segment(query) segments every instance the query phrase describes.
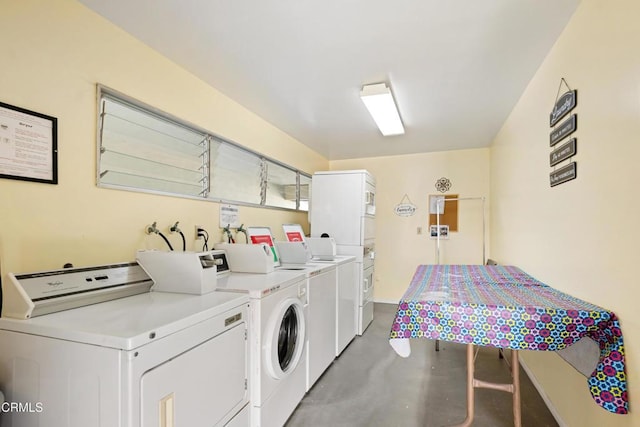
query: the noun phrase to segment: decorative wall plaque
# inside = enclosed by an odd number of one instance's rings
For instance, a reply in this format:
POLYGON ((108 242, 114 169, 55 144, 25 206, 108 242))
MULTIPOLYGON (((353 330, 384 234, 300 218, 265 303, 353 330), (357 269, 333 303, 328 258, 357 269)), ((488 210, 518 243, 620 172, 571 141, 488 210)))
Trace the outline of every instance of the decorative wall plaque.
POLYGON ((550 166, 554 166, 559 163, 571 157, 576 154, 577 150, 577 142, 576 138, 571 138, 568 142, 562 145, 550 153, 550 166))
POLYGON ((417 207, 412 203, 407 194, 405 194, 400 203, 395 206, 394 210, 395 214, 399 216, 406 217, 414 215, 417 209, 417 207))
POLYGON ((561 119, 567 114, 574 109, 577 104, 577 90, 571 90, 564 93, 556 102, 554 106, 553 110, 550 114, 550 126, 553 126, 561 119))
POLYGON ((436 182, 435 186, 437 190, 443 193, 448 191, 451 187, 452 186, 451 181, 447 178, 443 177, 439 179, 436 182))
MULTIPOLYGON (((552 129, 549 138, 550 146, 553 147, 577 130, 577 113, 573 114, 557 125, 556 124, 571 112, 577 106, 577 91, 570 88, 564 78, 561 79, 553 109, 549 115, 549 122, 552 129), (568 89, 561 95, 559 94, 563 85, 568 89)), ((577 153, 577 138, 573 137, 558 147, 552 150, 549 156, 549 163, 551 167, 555 167, 565 161, 572 158, 577 153)), ((577 177, 577 164, 573 161, 550 172, 550 186, 553 187, 572 180, 577 177)))
POLYGON ((577 177, 577 166, 575 162, 572 162, 550 173, 550 183, 551 187, 561 184, 574 179, 577 177))
POLYGON ((550 133, 550 146, 554 146, 563 139, 577 130, 577 115, 573 113, 568 119, 563 122, 550 133))

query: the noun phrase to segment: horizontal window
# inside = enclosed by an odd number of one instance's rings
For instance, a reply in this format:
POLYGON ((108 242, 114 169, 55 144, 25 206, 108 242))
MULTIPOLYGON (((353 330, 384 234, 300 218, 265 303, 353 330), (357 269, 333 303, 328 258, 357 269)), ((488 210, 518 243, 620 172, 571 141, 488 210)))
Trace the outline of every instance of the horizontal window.
POLYGON ((245 204, 300 210, 308 210, 308 190, 311 179, 309 175, 181 121, 104 87, 99 87, 98 186, 245 204))

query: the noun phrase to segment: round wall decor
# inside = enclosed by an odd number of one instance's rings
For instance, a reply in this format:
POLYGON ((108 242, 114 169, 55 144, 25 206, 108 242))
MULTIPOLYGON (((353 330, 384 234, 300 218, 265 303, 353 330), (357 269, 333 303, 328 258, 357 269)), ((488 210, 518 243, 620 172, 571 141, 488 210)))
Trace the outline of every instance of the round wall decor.
POLYGON ((436 182, 435 186, 437 190, 443 193, 447 191, 451 188, 451 181, 447 178, 443 177, 439 179, 436 182))

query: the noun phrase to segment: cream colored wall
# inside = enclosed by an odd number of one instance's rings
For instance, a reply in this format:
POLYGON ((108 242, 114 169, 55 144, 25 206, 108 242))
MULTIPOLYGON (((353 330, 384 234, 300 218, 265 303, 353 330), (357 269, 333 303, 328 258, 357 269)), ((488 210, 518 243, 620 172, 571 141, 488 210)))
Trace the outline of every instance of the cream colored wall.
POLYGON ((633 0, 609 2, 594 0, 583 0, 569 24, 540 68, 495 140, 491 149, 492 249, 497 261, 516 265, 553 287, 611 310, 619 316, 624 336, 632 413, 625 416, 610 414, 592 402, 585 379, 554 354, 524 352, 523 359, 543 387, 561 418, 569 426, 640 426, 640 334, 639 287, 637 269, 640 252, 640 201, 638 197, 640 146, 640 29, 640 2, 633 0), (577 179, 554 188, 549 187, 549 117, 562 76, 578 93, 578 122, 577 179))
MULTIPOLYGON (((435 189, 436 180, 444 176, 452 182, 452 188, 446 194, 457 194, 461 197, 486 197, 486 222, 488 230, 489 206, 489 149, 466 150, 334 161, 330 162, 331 170, 366 169, 376 177, 376 254, 374 299, 378 301, 397 302, 405 291, 418 264, 434 264, 436 259, 436 241, 429 238, 428 227, 428 195, 442 194, 435 189), (395 214, 394 209, 406 195, 417 208, 416 214, 409 217, 401 217, 395 214), (422 227, 422 234, 417 234, 418 227, 422 227)), ((482 263, 482 202, 478 200, 459 201, 459 232, 450 234, 450 239, 441 241, 440 256, 441 263, 482 263)), ((487 237, 487 254, 489 249, 487 237)))
MULTIPOLYGON (((50 185, 0 179, 0 270, 4 273, 60 268, 66 261, 81 266, 133 260, 137 248, 166 248, 160 236, 148 236, 143 232, 146 225, 156 221, 163 232, 168 233, 168 227, 178 220, 186 235, 189 249, 199 249, 201 244, 194 241, 194 224, 205 226, 214 241, 220 240, 218 203, 97 188, 95 183, 96 167, 96 83, 103 84, 191 123, 309 173, 328 169, 328 161, 187 72, 73 0, 0 0, 0 16, 2 64, 0 68, 0 101, 53 116, 58 117, 59 185, 50 185)), ((245 225, 269 225, 279 237, 282 223, 298 222, 308 231, 307 213, 240 207, 240 216, 245 225)), ((170 237, 174 245, 180 247, 182 241, 174 235, 170 237)))
MULTIPOLYGON (((516 264, 552 286, 615 311, 621 319, 625 340, 632 399, 639 394, 640 315, 636 308, 640 293, 633 267, 638 257, 640 204, 635 197, 639 180, 640 88, 640 3, 634 0, 584 1, 501 131, 491 149, 412 155, 331 162, 331 169, 368 169, 378 178, 376 300, 398 300, 418 263, 434 262, 435 242, 415 233, 418 226, 426 227, 427 195, 436 193, 433 183, 443 175, 451 179, 454 192, 464 196, 491 195, 491 256, 501 261, 516 264), (579 91, 578 180, 548 189, 548 116, 561 76, 579 91), (406 193, 418 207, 415 217, 397 217, 392 211, 406 193), (491 155, 491 189, 488 181, 491 155)), ((0 179, 0 269, 2 273, 56 268, 67 262, 83 265, 131 260, 137 248, 163 247, 160 237, 144 235, 144 227, 155 219, 163 230, 179 219, 193 250, 193 224, 203 224, 216 240, 219 236, 217 203, 102 189, 95 187, 96 129, 95 83, 101 83, 167 112, 307 172, 328 169, 329 162, 74 1, 0 0, 0 45, 3 57, 0 69, 0 101, 59 117, 59 181, 57 186, 0 179)), ((591 402, 585 379, 553 354, 527 353, 523 357, 567 425, 594 426, 609 425, 630 426, 640 424, 637 412, 624 417, 608 414, 591 402)), ((249 225, 271 225, 277 233, 282 222, 306 222, 306 214, 241 207, 241 220, 249 225)), ((461 233, 443 244, 445 262, 472 262, 476 255, 475 243, 466 242, 461 233)), ((469 226, 475 238, 480 234, 469 217, 469 226)))

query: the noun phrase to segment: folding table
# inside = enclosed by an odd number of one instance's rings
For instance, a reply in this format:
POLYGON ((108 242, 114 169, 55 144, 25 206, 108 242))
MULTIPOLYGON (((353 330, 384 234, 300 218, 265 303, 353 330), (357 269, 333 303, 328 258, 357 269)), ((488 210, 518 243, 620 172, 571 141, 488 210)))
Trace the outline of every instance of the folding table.
POLYGON ((621 414, 628 414, 628 401, 623 338, 618 319, 614 313, 561 292, 542 283, 515 266, 481 265, 420 265, 399 304, 390 335, 390 343, 399 355, 406 357, 410 354, 409 338, 425 338, 467 344, 467 417, 462 425, 472 425, 474 409, 474 388, 493 388, 513 393, 514 425, 520 426, 520 403, 518 350, 554 351, 562 349, 575 343, 585 336, 599 343, 600 359, 595 369, 587 381, 590 392, 596 403, 608 411, 621 414), (512 384, 497 384, 474 379, 474 345, 512 350, 512 384))

